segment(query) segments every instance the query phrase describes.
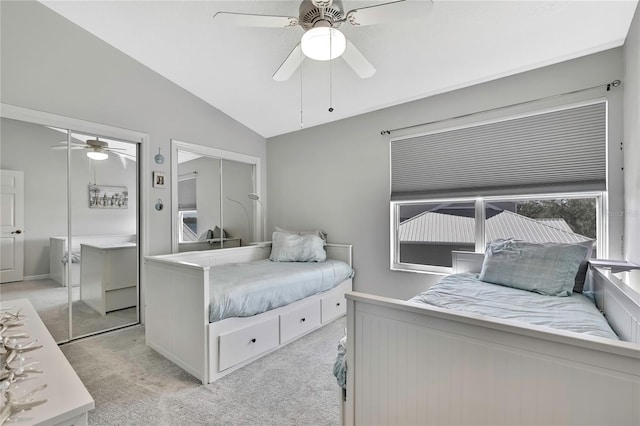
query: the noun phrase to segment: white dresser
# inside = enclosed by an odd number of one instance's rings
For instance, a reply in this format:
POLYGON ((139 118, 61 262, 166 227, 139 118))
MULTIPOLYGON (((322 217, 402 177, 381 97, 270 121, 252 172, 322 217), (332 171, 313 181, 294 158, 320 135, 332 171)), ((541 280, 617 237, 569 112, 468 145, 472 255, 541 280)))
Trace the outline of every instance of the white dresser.
POLYGON ((26 391, 34 389, 43 384, 47 384, 46 388, 34 395, 34 399, 47 399, 47 402, 15 416, 5 424, 14 426, 31 425, 88 425, 88 411, 92 410, 95 406, 93 399, 46 328, 28 299, 18 299, 16 300, 2 301, 1 308, 10 308, 14 312, 18 310, 25 316, 24 325, 14 330, 18 332, 27 332, 31 339, 37 339, 42 348, 25 353, 26 363, 38 361, 34 367, 43 370, 43 374, 33 374, 26 380, 19 383, 26 391))
POLYGON ((135 243, 129 242, 127 243, 101 244, 81 244, 80 293, 81 300, 103 315, 111 311, 137 306, 137 248, 135 243))

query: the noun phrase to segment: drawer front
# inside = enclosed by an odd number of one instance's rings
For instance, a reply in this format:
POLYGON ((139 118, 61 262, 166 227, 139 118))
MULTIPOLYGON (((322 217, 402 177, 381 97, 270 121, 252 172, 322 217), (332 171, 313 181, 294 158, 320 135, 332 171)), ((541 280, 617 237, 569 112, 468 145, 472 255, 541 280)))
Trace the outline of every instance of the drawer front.
POLYGON ((317 299, 316 300, 305 304, 292 311, 280 315, 280 342, 283 343, 288 341, 320 325, 320 306, 317 299))
POLYGON ((106 289, 111 290, 135 286, 137 282, 137 251, 136 247, 127 247, 118 249, 106 250, 103 254, 106 258, 105 265, 106 289))
POLYGON ((128 308, 136 306, 137 302, 137 289, 135 286, 133 287, 124 288, 105 292, 104 296, 105 298, 105 311, 108 312, 121 309, 128 308))
POLYGON ((325 323, 342 315, 346 314, 346 300, 343 293, 339 293, 341 294, 336 294, 322 298, 321 299, 322 319, 322 323, 325 323))
POLYGON ((134 279, 129 281, 107 281, 105 285, 105 290, 108 291, 121 289, 126 288, 135 287, 136 285, 136 281, 134 276, 134 279))
POLYGON ((279 317, 274 317, 264 322, 219 336, 219 371, 222 371, 232 366, 249 359, 279 345, 279 317))

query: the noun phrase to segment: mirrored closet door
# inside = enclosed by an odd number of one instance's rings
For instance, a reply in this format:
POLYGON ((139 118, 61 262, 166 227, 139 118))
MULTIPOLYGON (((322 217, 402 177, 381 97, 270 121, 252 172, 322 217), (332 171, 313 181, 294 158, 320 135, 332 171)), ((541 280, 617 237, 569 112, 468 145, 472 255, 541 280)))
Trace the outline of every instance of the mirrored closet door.
POLYGON ((261 236, 264 222, 263 204, 257 191, 259 184, 259 158, 194 144, 177 141, 172 141, 172 186, 173 252, 196 251, 238 247, 256 243, 263 240, 261 236))
POLYGON ((227 246, 236 246, 247 245, 262 239, 255 233, 255 218, 260 217, 259 205, 257 200, 252 199, 254 191, 254 165, 246 163, 224 159, 221 161, 222 175, 222 220, 225 231, 228 237, 233 239, 228 242, 227 246))
POLYGON ((222 237, 222 232, 220 217, 220 200, 219 196, 221 189, 220 159, 207 157, 183 150, 177 150, 177 218, 179 251, 190 251, 208 249, 212 247, 220 247, 226 242, 222 237))
POLYGON ((139 143, 89 132, 2 117, 0 156, 2 174, 2 282, 0 286, 0 303, 9 307, 12 299, 28 298, 55 340, 60 342, 124 326, 138 323, 139 277, 138 233, 139 225, 138 189, 139 185, 139 143), (20 179, 22 184, 12 185, 20 179))
POLYGON ((28 298, 56 341, 69 340, 69 298, 68 289, 62 285, 64 281, 64 246, 60 247, 59 262, 51 262, 51 238, 62 238, 66 242, 68 227, 67 157, 65 147, 68 137, 67 131, 11 119, 2 118, 0 124, 0 135, 2 142, 0 149, 0 167, 2 171, 2 283, 0 287, 0 297, 3 306, 10 306, 10 300, 28 298), (10 223, 15 223, 18 234, 8 234, 4 227, 10 223), (13 270, 13 274, 6 276, 7 270, 13 270), (52 150, 51 147, 62 148, 62 150, 52 150), (17 240, 16 235, 23 241, 17 240))
POLYGON ((98 138, 94 135, 72 132, 70 180, 71 204, 71 258, 76 260, 76 267, 72 266, 72 281, 74 285, 72 312, 72 338, 137 322, 138 284, 137 226, 138 222, 138 161, 137 144, 105 137, 98 138), (88 144, 92 146, 99 146, 99 150, 84 148, 88 144))

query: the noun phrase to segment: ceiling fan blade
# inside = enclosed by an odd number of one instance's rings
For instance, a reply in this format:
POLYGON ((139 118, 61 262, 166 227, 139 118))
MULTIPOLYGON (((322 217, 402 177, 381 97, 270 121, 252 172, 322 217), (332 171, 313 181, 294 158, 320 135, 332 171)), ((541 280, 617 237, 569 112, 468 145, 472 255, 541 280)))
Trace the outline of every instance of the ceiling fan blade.
MULTIPOLYGON (((53 145, 55 146, 50 146, 51 149, 56 150, 67 150, 67 146, 65 145, 53 145)), ((85 146, 73 145, 72 143, 71 148, 71 150, 83 149, 88 148, 85 146)))
MULTIPOLYGON (((71 142, 71 146, 75 146, 86 147, 87 145, 85 143, 81 142, 71 142)), ((58 142, 60 145, 64 145, 66 148, 67 142, 67 140, 63 140, 58 142)))
POLYGON ((288 80, 304 60, 304 55, 302 54, 301 47, 300 43, 298 43, 291 52, 285 60, 274 74, 272 78, 277 81, 284 81, 288 80))
POLYGON ((299 24, 298 18, 285 16, 260 15, 256 14, 250 14, 226 12, 219 12, 214 15, 213 19, 221 23, 229 25, 254 27, 281 28, 294 27, 299 24))
POLYGON ((396 22, 416 17, 424 16, 431 8, 433 4, 432 0, 400 0, 398 1, 351 10, 346 13, 344 20, 349 23, 356 26, 361 26, 372 25, 390 22, 396 22))
POLYGON ((117 154, 121 164, 124 169, 127 169, 127 159, 124 155, 120 154, 117 154))
POLYGON ((110 151, 116 153, 116 151, 127 151, 127 149, 125 148, 118 148, 106 147, 108 148, 103 148, 103 150, 108 151, 110 151))
POLYGON ((342 56, 347 63, 356 73, 361 78, 369 78, 375 74, 376 70, 372 65, 353 44, 347 39, 346 45, 346 49, 342 56))
POLYGON ((120 160, 122 165, 126 168, 127 166, 126 160, 136 161, 136 157, 128 154, 118 152, 114 152, 114 154, 118 156, 120 160))
POLYGON ((115 152, 113 153, 121 157, 125 157, 134 160, 136 160, 136 156, 128 153, 115 152))

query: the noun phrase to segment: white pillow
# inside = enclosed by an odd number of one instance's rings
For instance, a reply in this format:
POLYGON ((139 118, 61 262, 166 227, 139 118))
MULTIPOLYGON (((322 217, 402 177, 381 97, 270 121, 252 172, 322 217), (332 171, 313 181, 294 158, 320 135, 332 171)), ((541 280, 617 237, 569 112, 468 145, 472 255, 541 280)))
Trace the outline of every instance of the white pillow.
POLYGON ((324 241, 316 235, 306 234, 308 235, 299 235, 276 231, 272 236, 272 248, 269 260, 281 262, 321 262, 326 260, 326 253, 324 249, 324 241))
POLYGON ((276 226, 275 231, 279 232, 283 232, 288 234, 297 235, 316 235, 326 242, 327 238, 327 234, 323 231, 319 229, 314 230, 302 231, 294 231, 286 229, 276 226))

